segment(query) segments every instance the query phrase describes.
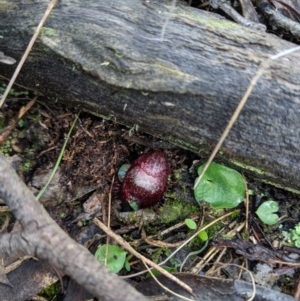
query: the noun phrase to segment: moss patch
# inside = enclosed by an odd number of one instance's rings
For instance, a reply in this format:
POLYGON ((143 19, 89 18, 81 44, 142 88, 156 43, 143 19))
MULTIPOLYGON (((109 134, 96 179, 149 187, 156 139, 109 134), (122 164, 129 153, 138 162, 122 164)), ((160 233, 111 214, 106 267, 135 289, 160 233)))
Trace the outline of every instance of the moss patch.
POLYGON ((55 283, 54 283, 48 287, 43 290, 39 295, 47 299, 47 300, 58 301, 58 296, 57 296, 61 289, 61 286, 59 281, 55 283))

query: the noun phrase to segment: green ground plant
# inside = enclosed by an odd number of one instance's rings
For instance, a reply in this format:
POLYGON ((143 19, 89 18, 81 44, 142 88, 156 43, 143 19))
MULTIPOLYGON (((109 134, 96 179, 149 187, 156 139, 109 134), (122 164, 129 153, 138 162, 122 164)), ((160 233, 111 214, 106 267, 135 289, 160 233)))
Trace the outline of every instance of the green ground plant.
POLYGON ((291 229, 288 231, 283 231, 282 233, 289 245, 294 246, 298 248, 300 248, 300 221, 299 223, 295 225, 293 229, 291 229))

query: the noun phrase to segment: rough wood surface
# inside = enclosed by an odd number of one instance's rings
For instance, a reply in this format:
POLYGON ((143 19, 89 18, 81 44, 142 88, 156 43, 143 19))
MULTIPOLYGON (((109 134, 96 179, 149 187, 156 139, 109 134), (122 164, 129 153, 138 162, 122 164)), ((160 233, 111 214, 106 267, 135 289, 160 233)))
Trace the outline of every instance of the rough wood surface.
MULTIPOLYGON (((218 139, 259 65, 267 56, 295 46, 272 35, 253 31, 230 22, 210 13, 191 8, 178 3, 172 11, 170 1, 118 0, 60 1, 51 14, 17 81, 41 91, 53 101, 59 101, 130 126, 138 125, 139 129, 168 140, 205 156, 218 139)), ((299 154, 300 141, 299 110, 300 88, 300 53, 295 53, 273 63, 255 88, 246 106, 224 145, 222 158, 253 167, 257 175, 263 174, 263 178, 287 187, 300 188, 299 173, 300 169, 299 154)), ((0 50, 10 57, 19 60, 48 3, 46 0, 32 1, 26 0, 18 1, 0 0, 0 50)), ((0 74, 10 77, 15 66, 1 65, 0 74)))

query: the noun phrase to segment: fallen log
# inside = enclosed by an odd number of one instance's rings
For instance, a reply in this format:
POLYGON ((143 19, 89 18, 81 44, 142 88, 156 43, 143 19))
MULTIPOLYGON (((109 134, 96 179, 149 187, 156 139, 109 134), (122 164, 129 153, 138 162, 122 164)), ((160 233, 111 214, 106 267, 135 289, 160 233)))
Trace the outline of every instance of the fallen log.
MULTIPOLYGON (((211 13, 188 7, 181 3, 172 8, 171 2, 158 0, 148 1, 141 0, 87 1, 74 0, 66 2, 62 1, 54 8, 28 58, 17 81, 22 84, 39 90, 51 100, 61 102, 157 136, 200 154, 204 159, 216 143, 260 63, 269 56, 296 46, 272 35, 245 28, 211 13)), ((258 83, 223 146, 221 159, 253 171, 261 178, 288 188, 299 189, 300 153, 299 101, 300 97, 300 53, 293 54, 273 62, 258 83)), ((0 31, 1 41, 0 50, 6 55, 19 61, 47 5, 47 0, 31 1, 27 0, 19 1, 0 0, 0 31)), ((0 74, 10 78, 15 65, 1 65, 0 74)))

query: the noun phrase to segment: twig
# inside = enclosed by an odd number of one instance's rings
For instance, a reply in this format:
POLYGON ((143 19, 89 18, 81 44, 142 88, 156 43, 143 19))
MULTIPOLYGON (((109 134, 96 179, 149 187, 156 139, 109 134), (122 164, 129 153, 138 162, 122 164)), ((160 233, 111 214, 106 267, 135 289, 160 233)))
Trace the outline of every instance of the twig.
MULTIPOLYGON (((115 176, 113 176, 110 188, 109 195, 108 209, 107 216, 107 227, 110 228, 111 214, 111 200, 112 192, 114 181, 115 176)), ((107 266, 108 255, 109 245, 109 241, 110 237, 108 235, 106 241, 106 245, 105 262, 105 266, 107 266)))
MULTIPOLYGON (((147 236, 143 228, 142 231, 142 239, 148 244, 153 246, 171 248, 178 247, 185 242, 185 240, 176 242, 174 243, 169 243, 159 240, 155 240, 154 237, 161 237, 183 226, 185 226, 185 222, 181 222, 168 228, 164 230, 159 232, 152 236, 147 236)), ((197 216, 194 216, 190 218, 195 221, 196 220, 200 217, 197 216)))
POLYGON ((12 213, 22 226, 22 231, 13 232, 0 234, 0 256, 23 255, 30 255, 46 261, 74 279, 78 283, 94 294, 98 298, 104 301, 146 301, 145 297, 131 286, 116 275, 110 272, 101 264, 97 260, 88 250, 71 239, 54 221, 49 215, 41 204, 37 202, 35 196, 21 180, 2 154, 0 152, 0 196, 10 208, 12 213))
POLYGON ((151 275, 157 284, 163 288, 163 289, 180 298, 184 300, 190 301, 194 301, 194 300, 178 294, 171 290, 167 287, 162 284, 156 277, 148 266, 142 258, 143 263, 148 271, 151 275))
POLYGON ((194 295, 192 288, 187 285, 171 274, 162 268, 158 265, 154 263, 150 260, 146 258, 131 247, 123 238, 118 235, 117 235, 102 223, 101 221, 96 218, 93 219, 94 223, 100 228, 108 235, 112 238, 120 245, 132 254, 150 266, 156 269, 162 274, 168 278, 176 283, 188 292, 193 295, 194 295))
MULTIPOLYGON (((219 251, 216 247, 211 247, 199 263, 193 268, 191 272, 195 274, 198 274, 203 267, 204 264, 210 262, 214 256, 216 256, 219 251)), ((233 229, 228 232, 227 234, 229 235, 233 235, 237 232, 240 232, 244 227, 245 226, 245 222, 243 222, 233 229)), ((221 258, 220 256, 219 254, 219 258, 221 258)))
POLYGON ((253 291, 251 297, 246 301, 251 301, 255 298, 256 292, 256 287, 255 280, 252 273, 247 269, 244 267, 240 266, 236 264, 225 264, 217 262, 215 262, 222 265, 218 268, 220 269, 223 268, 223 267, 228 265, 233 266, 235 266, 249 273, 251 280, 253 288, 253 291))
POLYGON ((182 272, 182 270, 185 264, 189 257, 194 256, 192 255, 196 255, 204 251, 208 245, 209 240, 206 240, 204 245, 203 245, 201 249, 190 252, 185 258, 181 264, 180 268, 180 272, 182 272))
POLYGON ((24 106, 22 107, 21 108, 18 114, 15 119, 11 121, 9 125, 2 131, 1 130, 0 139, 0 145, 5 142, 8 136, 9 136, 16 126, 18 122, 35 103, 37 99, 38 96, 36 96, 36 97, 24 106))
POLYGON ((76 116, 65 140, 63 146, 61 150, 58 158, 50 176, 47 182, 43 188, 40 191, 36 197, 37 200, 39 200, 44 193, 48 186, 52 180, 58 168, 65 150, 67 144, 74 127, 79 117, 80 111, 76 116))
POLYGON ((196 264, 191 270, 191 273, 194 274, 198 274, 204 266, 214 258, 220 251, 215 247, 211 247, 205 254, 201 260, 201 261, 196 264))
POLYGON ((230 5, 225 1, 223 0, 210 0, 209 2, 212 7, 216 9, 220 8, 222 10, 227 14, 235 21, 239 24, 244 25, 242 26, 248 27, 252 29, 262 31, 266 31, 266 26, 262 24, 255 22, 245 18, 241 15, 230 5))
POLYGON ((249 216, 249 192, 247 183, 245 177, 244 179, 246 187, 246 192, 245 207, 246 211, 245 209, 245 228, 244 230, 247 235, 248 230, 249 216))
POLYGON ((145 230, 143 228, 142 231, 142 239, 148 244, 152 246, 154 246, 162 248, 172 248, 180 246, 185 241, 181 241, 174 243, 169 243, 162 241, 158 240, 154 240, 151 238, 146 236, 145 230))
POLYGON ((172 14, 174 9, 176 5, 176 0, 173 0, 171 6, 170 5, 170 10, 168 14, 167 15, 166 19, 162 28, 161 35, 161 41, 165 40, 164 39, 165 32, 171 17, 171 13, 172 14))
POLYGON ((16 79, 18 75, 34 44, 40 32, 40 31, 44 24, 53 7, 54 7, 57 1, 58 0, 52 0, 48 6, 37 28, 35 33, 31 39, 16 69, 8 85, 7 86, 5 91, 1 99, 0 104, 0 108, 1 108, 6 98, 16 79))
POLYGON ((297 300, 299 300, 300 298, 300 281, 298 278, 298 283, 294 294, 294 298, 297 300))
POLYGON ((9 212, 10 210, 8 206, 0 206, 0 212, 9 212))
MULTIPOLYGON (((231 215, 234 212, 230 212, 218 218, 212 222, 202 228, 198 230, 188 239, 183 243, 171 254, 166 258, 163 262, 159 263, 159 266, 163 265, 167 262, 178 252, 187 244, 192 240, 202 231, 203 231, 213 225, 213 224, 218 222, 224 218, 225 218, 231 215)), ((121 278, 132 278, 130 277, 141 275, 145 273, 147 271, 142 271, 128 276, 124 276, 121 278)))
MULTIPOLYGON (((220 253, 220 250, 215 250, 215 254, 219 253, 217 258, 215 259, 212 267, 208 270, 207 269, 206 276, 214 276, 212 275, 217 274, 216 268, 214 263, 216 262, 220 262, 221 259, 227 250, 227 248, 224 248, 220 253)), ((197 275, 200 271, 201 270, 197 270, 197 275)), ((219 276, 220 278, 220 275, 216 275, 219 276)), ((209 260, 206 261, 209 262, 209 260)))
POLYGON ((256 1, 258 2, 257 6, 258 8, 268 20, 272 26, 274 26, 278 28, 286 30, 292 33, 295 38, 298 39, 300 38, 300 24, 297 22, 285 16, 278 10, 267 1, 263 0, 264 1, 256 1))
MULTIPOLYGON (((25 90, 34 92, 36 96, 43 96, 43 94, 37 90, 34 89, 20 84, 18 83, 14 83, 15 86, 25 89, 25 90)), ((7 80, 5 81, 10 81, 10 79, 2 75, 0 75, 0 79, 7 80)), ((42 102, 41 104, 43 104, 42 102)))

